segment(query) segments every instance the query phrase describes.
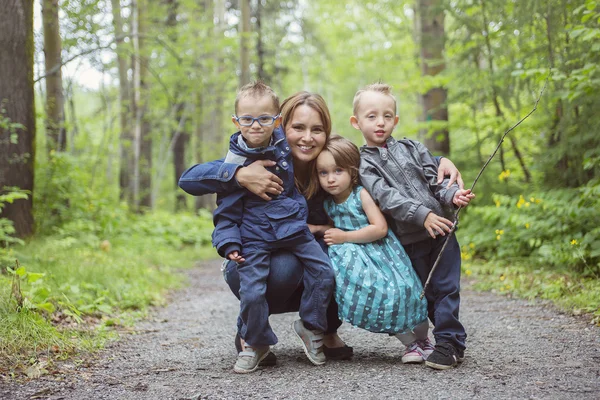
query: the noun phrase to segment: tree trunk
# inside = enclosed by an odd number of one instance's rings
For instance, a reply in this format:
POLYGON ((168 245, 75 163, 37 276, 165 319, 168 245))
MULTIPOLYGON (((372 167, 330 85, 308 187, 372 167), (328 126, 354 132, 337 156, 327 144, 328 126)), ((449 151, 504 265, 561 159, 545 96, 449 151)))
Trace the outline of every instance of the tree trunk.
POLYGON ((251 33, 250 20, 251 22, 250 0, 240 0, 241 5, 240 38, 240 58, 241 64, 240 87, 250 82, 250 37, 251 33))
POLYGON ((48 140, 48 150, 64 151, 66 148, 66 134, 64 122, 64 99, 61 66, 61 40, 59 26, 58 9, 59 11, 58 0, 43 0, 42 5, 42 14, 44 38, 46 97, 46 132, 48 140))
MULTIPOLYGON (((418 0, 418 20, 420 43, 421 69, 422 76, 433 77, 445 70, 444 51, 445 42, 444 25, 444 14, 441 0, 418 0)), ((426 122, 433 121, 442 121, 446 123, 446 128, 436 129, 431 133, 429 129, 421 131, 424 143, 433 153, 447 155, 450 151, 449 133, 447 126, 448 118, 447 101, 447 89, 439 86, 428 90, 421 99, 423 109, 422 120, 426 122)))
POLYGON ((133 159, 132 154, 132 134, 130 124, 130 99, 127 58, 125 49, 120 0, 111 0, 112 5, 113 23, 116 45, 117 63, 119 78, 119 100, 120 138, 119 143, 120 165, 119 176, 120 198, 125 200, 131 203, 132 199, 130 174, 133 159))
POLYGON ((152 146, 151 127, 148 112, 150 100, 150 84, 148 70, 149 59, 147 55, 148 50, 145 43, 144 37, 148 29, 148 0, 137 0, 138 10, 138 24, 139 46, 137 54, 139 61, 139 101, 137 104, 137 109, 141 123, 139 135, 140 156, 139 159, 139 194, 140 206, 149 208, 153 208, 152 197, 152 146))
POLYGON ((256 6, 256 20, 257 42, 256 48, 258 59, 258 79, 270 85, 272 84, 270 77, 268 77, 265 68, 265 53, 262 33, 262 10, 263 6, 261 1, 259 0, 256 6))
MULTIPOLYGON (((175 107, 175 120, 176 126, 171 135, 173 143, 172 153, 174 168, 174 186, 176 189, 176 195, 175 210, 181 210, 185 209, 186 203, 186 195, 182 190, 178 190, 178 183, 179 179, 187 167, 186 162, 186 150, 189 144, 190 136, 186 129, 186 123, 181 124, 185 105, 182 98, 183 89, 178 82, 176 94, 177 99, 177 103, 175 107)), ((176 25, 178 9, 179 5, 178 0, 166 0, 168 11, 167 25, 169 28, 171 42, 175 45, 178 41, 178 35, 176 31, 176 25)))
POLYGON ((33 71, 34 56, 33 13, 33 2, 18 0, 4 0, 0 9, 0 77, 0 110, 5 110, 0 113, 0 180, 0 192, 5 187, 15 186, 32 192, 27 200, 17 200, 13 203, 6 204, 4 209, 0 212, 0 218, 6 218, 12 221, 18 237, 30 236, 34 232, 33 205, 35 147, 35 113, 33 71), (16 126, 10 124, 21 124, 16 126))

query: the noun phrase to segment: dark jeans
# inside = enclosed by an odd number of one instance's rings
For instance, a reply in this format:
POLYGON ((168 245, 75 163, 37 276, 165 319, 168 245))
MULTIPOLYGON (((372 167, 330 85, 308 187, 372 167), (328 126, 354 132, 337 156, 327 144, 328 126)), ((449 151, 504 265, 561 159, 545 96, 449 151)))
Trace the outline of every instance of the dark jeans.
MULTIPOLYGON (((323 284, 330 287, 331 294, 335 285, 333 271, 329 264, 327 273, 319 278, 309 271, 305 275, 305 266, 295 254, 289 248, 270 252, 269 266, 267 270, 266 285, 266 291, 262 297, 266 300, 266 310, 261 304, 260 308, 265 315, 260 315, 256 318, 251 318, 252 322, 265 320, 266 315, 299 311, 308 329, 324 329, 322 322, 317 322, 321 317, 315 315, 311 316, 311 310, 315 310, 315 303, 310 300, 321 296, 304 289, 306 283, 305 279, 308 279, 308 286, 315 286, 314 281, 324 280, 323 284), (302 308, 300 304, 307 305, 302 308)), ((226 264, 224 273, 225 279, 233 293, 240 299, 240 276, 237 264, 231 261, 226 264)), ((328 303, 325 310, 326 333, 334 333, 341 324, 337 316, 337 305, 331 296, 326 299, 328 303)), ((308 250, 300 246, 294 246, 294 250, 299 252, 299 256, 304 260, 307 254, 312 253, 314 258, 328 260, 327 256, 323 252, 323 244, 319 243, 322 247, 314 246, 308 250)), ((255 339, 258 343, 253 343, 251 338, 245 337, 245 329, 240 329, 240 335, 251 344, 272 344, 273 339, 270 327, 265 331, 264 326, 249 329, 256 332, 267 332, 267 336, 255 339)), ((244 304, 241 304, 241 317, 244 313, 244 304)), ((246 265, 249 260, 246 256, 246 265)))
MULTIPOLYGON (((426 293, 429 318, 434 325, 433 334, 437 342, 449 342, 459 349, 464 350, 467 335, 463 326, 459 320, 461 258, 460 247, 454 234, 452 236, 433 275, 426 293)), ((403 245, 411 260, 413 266, 424 285, 439 253, 446 237, 439 237, 435 239, 430 238, 411 244, 403 245)))

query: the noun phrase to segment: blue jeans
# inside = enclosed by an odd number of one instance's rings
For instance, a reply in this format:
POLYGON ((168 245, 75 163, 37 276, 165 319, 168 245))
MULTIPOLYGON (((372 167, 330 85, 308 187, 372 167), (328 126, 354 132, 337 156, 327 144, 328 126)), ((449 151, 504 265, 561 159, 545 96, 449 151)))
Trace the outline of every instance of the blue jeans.
POLYGON ((272 345, 277 343, 277 338, 270 326, 268 318, 270 313, 266 295, 270 266, 271 253, 277 249, 286 249, 297 256, 302 262, 303 274, 302 278, 304 289, 301 295, 299 309, 300 316, 306 327, 311 330, 325 331, 327 327, 327 310, 335 286, 333 270, 328 258, 307 228, 301 232, 276 242, 252 241, 244 241, 243 246, 243 252, 246 262, 236 265, 240 282, 240 314, 238 320, 238 332, 243 339, 251 345, 272 345))
MULTIPOLYGON (((268 310, 269 314, 279 314, 299 311, 302 295, 304 291, 303 276, 304 278, 304 268, 302 262, 290 251, 286 249, 271 252, 269 272, 267 279, 266 291, 265 296, 268 306, 268 310)), ((230 261, 225 265, 224 276, 226 282, 235 296, 240 299, 240 279, 236 262, 230 261)), ((332 295, 326 311, 327 327, 326 333, 334 333, 341 326, 342 322, 338 317, 338 307, 332 295)), ((326 251, 324 243, 317 241, 321 246, 322 250, 326 251)))
MULTIPOLYGON (((425 294, 428 302, 428 315, 434 326, 433 334, 437 342, 449 342, 458 349, 464 350, 467 335, 463 326, 459 320, 461 258, 460 247, 454 234, 449 242, 435 271, 425 294)), ((406 251, 411 260, 413 266, 424 285, 439 253, 446 237, 439 237, 436 239, 430 238, 415 243, 404 245, 406 251)))

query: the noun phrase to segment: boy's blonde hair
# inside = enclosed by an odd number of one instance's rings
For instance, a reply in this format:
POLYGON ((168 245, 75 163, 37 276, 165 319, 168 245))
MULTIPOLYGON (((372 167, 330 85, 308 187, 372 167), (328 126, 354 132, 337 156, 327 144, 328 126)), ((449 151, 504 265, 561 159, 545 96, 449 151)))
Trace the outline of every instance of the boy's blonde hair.
POLYGON ((395 97, 392 93, 392 88, 390 85, 380 82, 370 84, 359 90, 356 93, 353 100, 353 115, 357 116, 360 100, 362 94, 369 91, 378 92, 388 96, 394 100, 394 108, 396 113, 396 107, 397 101, 395 97))
MULTIPOLYGON (((349 171, 351 178, 351 183, 353 187, 359 184, 359 179, 360 153, 357 146, 349 140, 339 135, 332 135, 328 140, 323 148, 322 152, 329 152, 332 156, 337 166, 345 169, 349 171)), ((310 198, 317 194, 320 189, 320 185, 317 171, 315 167, 312 175, 310 183, 308 187, 306 197, 310 198)))
POLYGON ((237 95, 235 101, 234 109, 237 116, 239 101, 243 98, 258 98, 266 96, 270 97, 273 103, 273 105, 277 113, 279 112, 280 106, 279 98, 275 93, 272 88, 261 81, 257 80, 258 81, 251 82, 243 86, 238 90, 237 95))

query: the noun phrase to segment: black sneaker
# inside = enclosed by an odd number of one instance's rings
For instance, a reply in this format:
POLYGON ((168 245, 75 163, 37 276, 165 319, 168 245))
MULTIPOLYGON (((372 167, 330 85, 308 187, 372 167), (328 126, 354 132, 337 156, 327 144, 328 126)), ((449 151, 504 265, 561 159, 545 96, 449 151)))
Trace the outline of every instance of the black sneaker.
POLYGON ((451 344, 447 342, 441 342, 436 344, 434 350, 427 358, 426 365, 431 368, 440 370, 444 370, 456 367, 458 363, 464 361, 464 350, 458 350, 451 344))
MULTIPOLYGON (((271 352, 269 352, 269 354, 261 361, 260 361, 258 365, 262 367, 271 366, 275 366, 277 363, 277 359, 275 355, 271 352)), ((241 340, 239 334, 236 334, 235 339, 235 346, 238 354, 242 351, 241 340)))

